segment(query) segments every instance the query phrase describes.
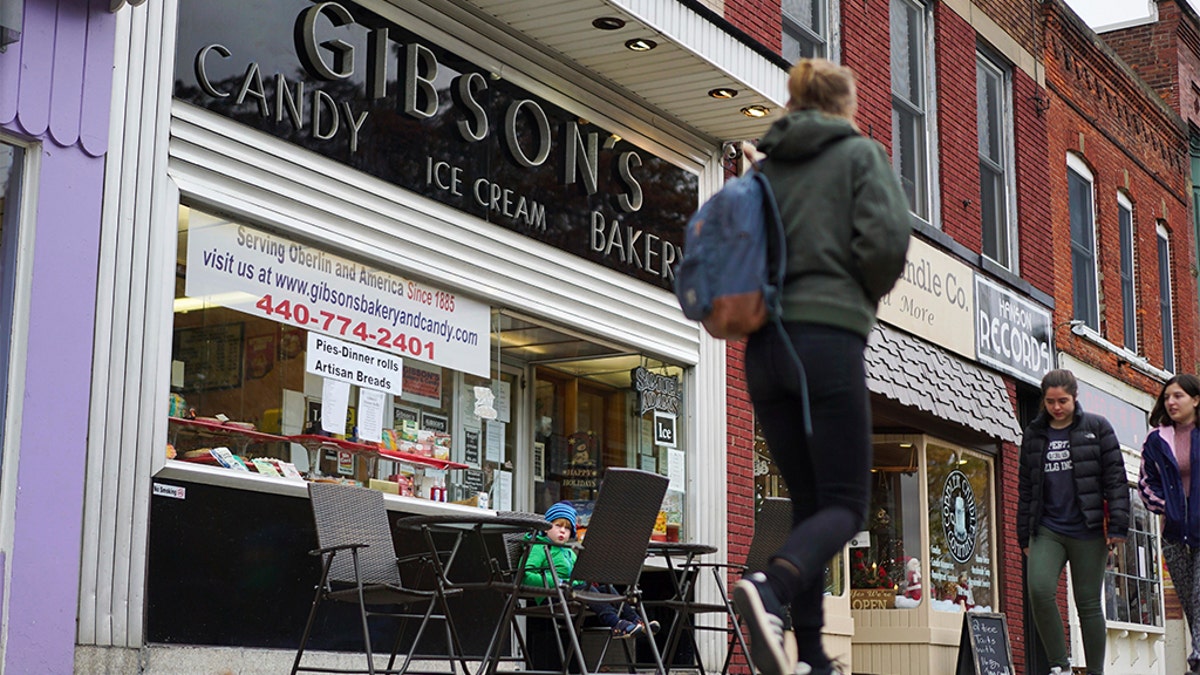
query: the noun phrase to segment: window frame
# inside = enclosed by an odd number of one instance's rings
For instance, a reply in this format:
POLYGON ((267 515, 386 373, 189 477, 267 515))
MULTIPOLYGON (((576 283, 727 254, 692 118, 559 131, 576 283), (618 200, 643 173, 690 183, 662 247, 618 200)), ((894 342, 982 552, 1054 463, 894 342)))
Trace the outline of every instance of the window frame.
POLYGON ((1106 566, 1102 588, 1102 606, 1107 624, 1135 628, 1139 630, 1160 631, 1165 630, 1165 616, 1163 578, 1160 572, 1162 565, 1159 517, 1142 506, 1136 486, 1130 485, 1131 515, 1127 540, 1117 543, 1111 554, 1115 556, 1116 567, 1106 566), (1154 605, 1151 611, 1158 620, 1157 624, 1131 620, 1127 610, 1126 620, 1110 615, 1110 611, 1116 612, 1115 598, 1109 593, 1114 594, 1118 580, 1132 580, 1140 586, 1145 583, 1153 587, 1154 605), (1145 541, 1144 552, 1152 557, 1146 567, 1149 576, 1128 573, 1121 564, 1129 559, 1129 546, 1145 541), (1146 529, 1138 529, 1138 508, 1145 517, 1146 529))
MULTIPOLYGON (((995 128, 1000 135, 998 142, 1000 159, 1004 164, 996 164, 992 158, 985 156, 980 146, 979 159, 980 163, 981 209, 984 205, 982 197, 984 164, 989 164, 991 169, 999 175, 998 185, 1004 193, 997 201, 997 222, 992 225, 997 231, 997 242, 1003 234, 1003 245, 998 244, 996 255, 991 255, 984 246, 984 255, 1003 267, 1017 273, 1018 263, 1015 226, 1019 222, 1016 215, 1015 162, 1015 150, 1013 142, 1012 68, 980 47, 976 52, 977 92, 977 130, 984 126, 978 123, 981 111, 979 104, 979 76, 981 70, 989 71, 996 76, 999 95, 997 120, 988 128, 995 128)), ((988 225, 981 210, 981 231, 986 232, 988 225)))
POLYGON ((816 19, 817 29, 813 29, 799 21, 787 11, 788 0, 780 0, 781 18, 781 34, 782 38, 781 53, 786 60, 793 61, 806 56, 824 58, 831 58, 832 50, 832 38, 831 19, 832 13, 832 0, 799 0, 811 3, 819 15, 816 19), (789 55, 788 42, 790 37, 799 47, 796 55, 789 55), (816 48, 813 54, 805 54, 804 47, 808 43, 816 48))
POLYGON ((1071 227, 1070 238, 1072 273, 1072 319, 1083 321, 1086 328, 1099 335, 1099 299, 1097 241, 1095 206, 1095 184, 1093 172, 1075 155, 1067 154, 1068 181, 1068 209, 1071 219, 1073 219, 1071 180, 1073 175, 1087 185, 1087 219, 1090 221, 1085 229, 1089 237, 1086 250, 1083 247, 1084 242, 1077 241, 1075 227, 1071 227), (1086 254, 1089 260, 1088 270, 1084 270, 1091 285, 1089 297, 1081 298, 1076 278, 1077 254, 1086 254), (1086 316, 1080 316, 1080 301, 1085 301, 1088 305, 1082 308, 1086 316))
POLYGON ((1159 301, 1163 354, 1163 369, 1168 372, 1175 372, 1176 363, 1173 312, 1173 276, 1171 272, 1170 237, 1169 232, 1161 220, 1156 227, 1157 251, 1157 257, 1159 268, 1159 301))
POLYGON ((1117 192, 1120 261, 1119 278, 1121 290, 1122 306, 1123 348, 1133 353, 1138 353, 1137 345, 1138 337, 1137 325, 1136 262, 1136 244, 1132 202, 1123 192, 1117 192))
POLYGON ((892 122, 892 164, 908 196, 908 189, 903 164, 905 154, 897 150, 902 146, 899 119, 904 115, 912 116, 916 138, 912 151, 914 164, 911 177, 913 193, 910 197, 910 212, 931 225, 934 221, 934 180, 932 155, 934 87, 932 48, 932 16, 928 5, 918 0, 889 0, 889 13, 898 5, 904 6, 906 14, 917 17, 919 25, 908 30, 910 41, 905 48, 909 55, 919 58, 919 63, 911 64, 909 70, 919 76, 912 90, 920 96, 920 100, 913 100, 897 91, 895 74, 898 70, 895 55, 896 48, 892 42, 891 15, 889 14, 889 61, 892 73, 891 100, 892 122))

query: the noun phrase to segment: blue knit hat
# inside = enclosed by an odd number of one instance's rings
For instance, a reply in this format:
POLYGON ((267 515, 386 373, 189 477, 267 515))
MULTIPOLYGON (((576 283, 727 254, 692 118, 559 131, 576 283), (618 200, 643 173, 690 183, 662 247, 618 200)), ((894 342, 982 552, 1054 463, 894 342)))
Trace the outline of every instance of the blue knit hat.
POLYGON ((545 521, 552 522, 557 519, 565 519, 570 523, 571 533, 574 537, 576 533, 577 516, 575 507, 568 501, 561 501, 554 504, 548 508, 545 514, 545 521))

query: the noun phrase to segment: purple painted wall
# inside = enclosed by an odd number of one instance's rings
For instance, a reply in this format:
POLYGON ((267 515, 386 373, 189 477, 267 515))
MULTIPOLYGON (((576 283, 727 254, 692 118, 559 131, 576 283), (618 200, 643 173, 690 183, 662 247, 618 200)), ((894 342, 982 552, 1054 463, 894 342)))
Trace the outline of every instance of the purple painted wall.
POLYGON ((26 0, 22 38, 0 55, 0 129, 12 136, 41 144, 30 152, 40 157, 35 208, 36 234, 32 258, 31 297, 20 444, 18 471, 13 545, 1 558, 11 570, 11 582, 0 594, 9 598, 5 672, 62 674, 73 672, 90 381, 104 165, 111 96, 115 18, 108 10, 108 0, 26 0))

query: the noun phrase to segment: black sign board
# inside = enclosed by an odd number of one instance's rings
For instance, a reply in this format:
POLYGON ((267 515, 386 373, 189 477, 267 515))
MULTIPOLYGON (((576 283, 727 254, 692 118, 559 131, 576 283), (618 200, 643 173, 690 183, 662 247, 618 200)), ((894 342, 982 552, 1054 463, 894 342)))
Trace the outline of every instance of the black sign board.
POLYGON ((464 432, 464 462, 472 467, 478 468, 480 464, 480 430, 466 429, 464 432))
POLYGON ((420 25, 395 8, 385 16, 350 1, 315 3, 311 0, 182 0, 179 4, 175 98, 235 120, 396 185, 501 226, 663 288, 673 287, 671 264, 679 259, 687 217, 698 204, 698 176, 590 121, 583 110, 569 110, 536 93, 410 30, 420 25))
POLYGON ((478 492, 483 490, 485 477, 483 471, 469 469, 464 471, 461 486, 467 494, 478 492))
POLYGON ((1013 675, 1014 670, 1006 619, 1003 613, 983 613, 967 612, 964 616, 955 675, 1013 675))

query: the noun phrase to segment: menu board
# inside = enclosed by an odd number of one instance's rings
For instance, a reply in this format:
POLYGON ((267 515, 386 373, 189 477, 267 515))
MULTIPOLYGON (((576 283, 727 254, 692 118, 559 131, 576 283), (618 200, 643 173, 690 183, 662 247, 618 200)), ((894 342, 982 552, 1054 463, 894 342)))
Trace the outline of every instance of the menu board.
POLYGON ((1014 673, 1010 643, 1005 615, 1000 613, 985 613, 969 612, 964 615, 963 626, 960 641, 956 675, 1010 675, 1014 673))

